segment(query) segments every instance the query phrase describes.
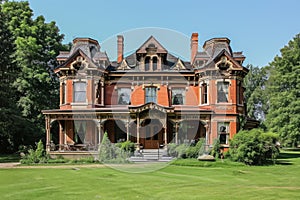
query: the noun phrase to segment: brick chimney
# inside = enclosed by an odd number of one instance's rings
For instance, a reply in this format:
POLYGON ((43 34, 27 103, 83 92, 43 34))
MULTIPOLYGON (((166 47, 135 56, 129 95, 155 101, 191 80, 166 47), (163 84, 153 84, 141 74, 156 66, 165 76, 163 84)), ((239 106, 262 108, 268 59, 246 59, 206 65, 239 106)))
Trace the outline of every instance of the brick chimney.
POLYGON ((193 63, 195 57, 198 51, 198 33, 192 33, 191 40, 190 49, 191 47, 191 58, 190 62, 193 63))
POLYGON ((117 38, 117 62, 120 63, 121 63, 123 59, 124 43, 124 37, 122 35, 118 35, 117 38))

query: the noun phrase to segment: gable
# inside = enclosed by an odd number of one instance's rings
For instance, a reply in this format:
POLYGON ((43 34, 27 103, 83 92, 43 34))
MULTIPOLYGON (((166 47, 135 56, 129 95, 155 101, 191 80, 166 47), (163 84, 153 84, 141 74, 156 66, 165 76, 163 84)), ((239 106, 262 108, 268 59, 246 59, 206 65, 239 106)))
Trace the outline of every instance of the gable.
POLYGON ((151 47, 155 47, 156 49, 156 53, 168 53, 168 52, 153 36, 151 36, 146 40, 147 41, 143 43, 142 46, 137 49, 136 53, 147 53, 147 48, 151 47))

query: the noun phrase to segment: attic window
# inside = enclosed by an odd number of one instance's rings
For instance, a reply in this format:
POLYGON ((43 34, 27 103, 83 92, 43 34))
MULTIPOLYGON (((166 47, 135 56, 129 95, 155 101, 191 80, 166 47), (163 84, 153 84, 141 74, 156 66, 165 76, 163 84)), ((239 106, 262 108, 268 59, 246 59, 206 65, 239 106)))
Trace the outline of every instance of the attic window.
POLYGON ((222 56, 224 57, 221 57, 220 61, 216 63, 216 68, 219 68, 221 70, 226 70, 230 68, 231 66, 232 68, 232 63, 228 60, 226 56, 222 56))
POLYGON ((152 43, 150 43, 146 49, 147 53, 151 55, 156 53, 157 49, 157 47, 154 47, 156 46, 152 43))

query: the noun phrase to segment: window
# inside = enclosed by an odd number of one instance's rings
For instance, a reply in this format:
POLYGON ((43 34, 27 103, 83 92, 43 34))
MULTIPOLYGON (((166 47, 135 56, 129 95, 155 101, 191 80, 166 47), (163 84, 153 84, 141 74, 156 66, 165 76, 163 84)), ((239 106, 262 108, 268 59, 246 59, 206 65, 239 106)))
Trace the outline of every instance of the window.
POLYGON ((153 57, 152 59, 153 67, 153 71, 156 71, 157 69, 157 57, 153 57))
POLYGON ((128 105, 130 104, 130 100, 131 90, 130 88, 119 88, 118 91, 118 104, 121 105, 128 105))
POLYGON ((150 57, 146 57, 145 60, 145 71, 149 71, 150 69, 150 57))
POLYGON ((64 83, 62 83, 61 88, 61 104, 65 104, 65 94, 66 84, 64 83))
POLYGON ((219 122, 218 125, 218 131, 220 144, 228 144, 229 136, 229 122, 219 122))
POLYGON ((146 102, 144 103, 148 103, 151 102, 156 103, 157 101, 157 88, 155 87, 148 87, 146 88, 145 89, 145 93, 146 97, 145 95, 146 99, 145 97, 146 102))
POLYGON ((218 92, 217 96, 217 100, 218 104, 220 102, 228 102, 228 94, 229 82, 218 82, 217 87, 218 92))
POLYGON ((207 104, 208 102, 207 86, 207 85, 208 84, 204 83, 201 85, 201 104, 207 104))
POLYGON ((241 82, 240 81, 237 85, 237 103, 239 104, 243 104, 243 90, 241 82))
POLYGON ((184 105, 185 103, 185 89, 183 88, 173 88, 172 91, 172 104, 175 105, 184 105))
POLYGON ((74 82, 74 97, 73 101, 76 102, 86 102, 86 83, 84 82, 74 82))

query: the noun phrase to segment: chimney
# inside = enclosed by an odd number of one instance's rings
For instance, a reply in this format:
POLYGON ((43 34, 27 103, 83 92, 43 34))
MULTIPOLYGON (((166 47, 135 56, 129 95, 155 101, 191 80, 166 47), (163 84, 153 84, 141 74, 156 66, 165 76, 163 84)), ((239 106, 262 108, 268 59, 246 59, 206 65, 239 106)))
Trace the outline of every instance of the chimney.
POLYGON ((191 40, 191 47, 190 45, 191 51, 191 58, 190 62, 193 63, 195 57, 198 51, 198 33, 192 33, 191 40))
POLYGON ((117 38, 117 62, 120 63, 121 63, 123 59, 124 43, 124 37, 122 35, 118 35, 117 38))

